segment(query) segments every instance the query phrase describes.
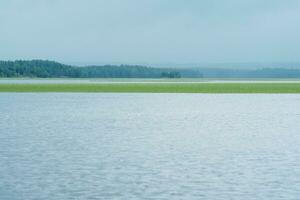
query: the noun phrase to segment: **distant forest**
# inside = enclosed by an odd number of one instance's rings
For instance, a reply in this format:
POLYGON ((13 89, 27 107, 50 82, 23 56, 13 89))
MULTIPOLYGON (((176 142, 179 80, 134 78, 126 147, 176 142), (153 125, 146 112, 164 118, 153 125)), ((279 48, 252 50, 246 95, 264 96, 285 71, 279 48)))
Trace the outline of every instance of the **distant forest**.
POLYGON ((0 77, 27 77, 50 78, 61 78, 65 77, 76 78, 179 78, 183 75, 186 77, 202 77, 202 75, 199 71, 193 70, 179 69, 157 68, 141 66, 133 65, 120 65, 88 66, 82 67, 67 65, 56 62, 44 60, 40 60, 24 61, 20 60, 18 61, 0 61, 0 77))
POLYGON ((0 61, 0 77, 21 77, 44 78, 62 78, 66 77, 73 78, 182 78, 256 78, 300 78, 300 69, 276 68, 246 69, 212 68, 160 68, 132 65, 115 65, 89 66, 81 67, 62 64, 57 62, 45 60, 33 60, 29 61, 19 60, 17 61, 0 61))

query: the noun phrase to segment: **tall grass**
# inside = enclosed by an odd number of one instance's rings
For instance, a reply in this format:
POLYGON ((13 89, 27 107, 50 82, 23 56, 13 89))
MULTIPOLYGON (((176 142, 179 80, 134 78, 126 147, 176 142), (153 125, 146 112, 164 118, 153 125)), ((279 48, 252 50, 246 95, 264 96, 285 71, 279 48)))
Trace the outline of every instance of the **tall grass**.
POLYGON ((300 93, 300 83, 110 83, 97 83, 93 84, 0 84, 0 92, 113 92, 120 93, 118 92, 129 93, 300 93))

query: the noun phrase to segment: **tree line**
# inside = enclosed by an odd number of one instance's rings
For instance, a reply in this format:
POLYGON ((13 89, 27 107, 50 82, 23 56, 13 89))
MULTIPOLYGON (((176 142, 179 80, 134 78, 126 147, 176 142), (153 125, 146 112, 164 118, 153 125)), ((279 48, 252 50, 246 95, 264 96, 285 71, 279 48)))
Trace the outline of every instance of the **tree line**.
POLYGON ((294 68, 295 69, 279 68, 244 69, 220 68, 159 68, 134 65, 115 65, 89 66, 81 67, 62 64, 57 62, 45 60, 33 60, 29 61, 23 60, 19 60, 15 61, 0 61, 0 77, 14 77, 59 78, 137 78, 210 78, 300 78, 300 69, 294 68))
MULTIPOLYGON (((135 65, 115 65, 93 66, 80 67, 76 66, 67 65, 52 61, 42 60, 35 60, 27 61, 20 60, 16 61, 0 61, 0 77, 27 77, 50 78, 61 78, 65 77, 76 78, 158 78, 162 77, 166 74, 180 74, 180 72, 173 69, 169 69, 148 67, 135 65)), ((171 76, 168 78, 178 78, 179 76, 175 77, 171 76)))

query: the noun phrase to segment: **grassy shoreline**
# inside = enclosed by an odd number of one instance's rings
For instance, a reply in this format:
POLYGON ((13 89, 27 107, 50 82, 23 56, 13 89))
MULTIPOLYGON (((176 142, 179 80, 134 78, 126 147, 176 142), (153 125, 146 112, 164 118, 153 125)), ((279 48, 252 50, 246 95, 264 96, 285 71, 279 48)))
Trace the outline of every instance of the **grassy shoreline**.
POLYGON ((95 93, 101 92, 106 93, 300 93, 300 83, 150 83, 95 83, 91 84, 87 83, 82 84, 78 83, 51 84, 10 84, 0 84, 0 92, 31 92, 35 93, 44 92, 65 92, 82 93, 86 92, 95 93))

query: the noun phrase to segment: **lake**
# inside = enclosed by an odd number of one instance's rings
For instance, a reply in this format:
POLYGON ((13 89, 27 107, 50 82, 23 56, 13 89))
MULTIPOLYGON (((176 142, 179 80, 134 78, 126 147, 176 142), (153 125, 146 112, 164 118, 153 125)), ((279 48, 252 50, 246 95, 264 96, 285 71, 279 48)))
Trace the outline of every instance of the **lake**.
POLYGON ((102 84, 125 83, 175 83, 173 84, 180 83, 300 83, 300 79, 295 78, 295 79, 291 78, 287 79, 273 78, 232 78, 191 78, 169 79, 157 78, 150 79, 152 78, 0 78, 0 84, 97 84, 104 83, 102 84))
POLYGON ((279 95, 261 94, 118 94, 45 93, 41 94, 27 93, 0 93, 0 199, 11 200, 20 200, 47 199, 51 200, 84 199, 199 199, 222 200, 226 199, 239 200, 258 199, 262 200, 299 199, 300 189, 300 95, 284 94, 279 95))

